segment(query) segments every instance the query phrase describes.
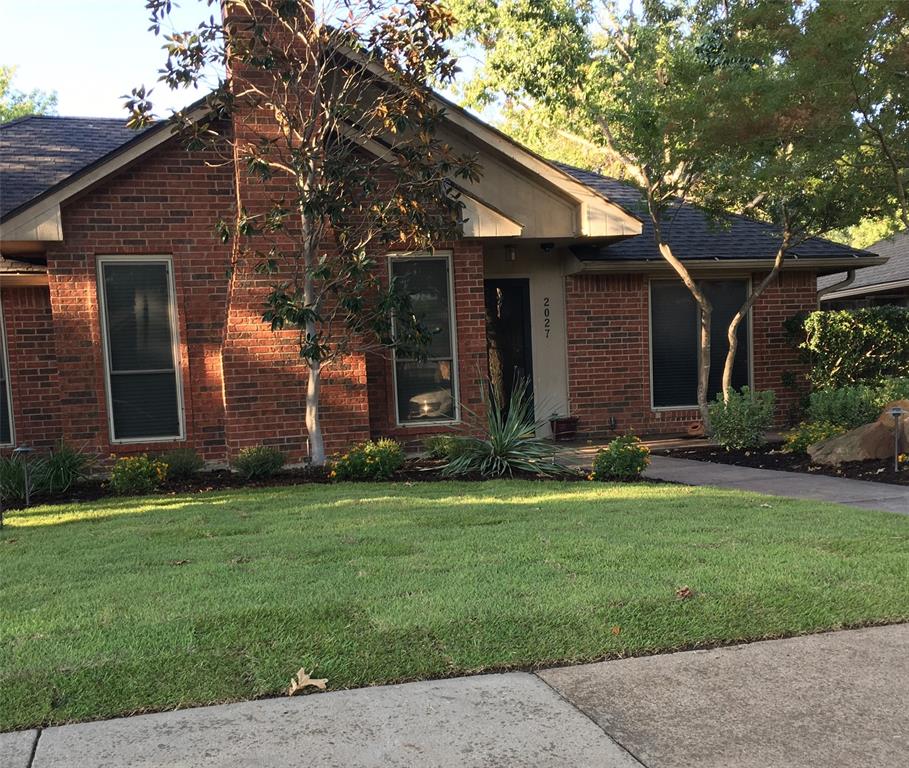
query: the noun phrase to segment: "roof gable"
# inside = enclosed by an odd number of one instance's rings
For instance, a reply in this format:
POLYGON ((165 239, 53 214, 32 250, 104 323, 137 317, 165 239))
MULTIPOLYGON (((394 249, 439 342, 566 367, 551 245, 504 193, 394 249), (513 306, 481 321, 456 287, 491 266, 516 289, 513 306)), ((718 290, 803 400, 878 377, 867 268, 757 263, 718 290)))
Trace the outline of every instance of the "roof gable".
POLYGON ((0 216, 6 216, 138 136, 137 132, 127 128, 123 119, 68 117, 30 116, 0 125, 0 171, 2 178, 0 189, 0 216))

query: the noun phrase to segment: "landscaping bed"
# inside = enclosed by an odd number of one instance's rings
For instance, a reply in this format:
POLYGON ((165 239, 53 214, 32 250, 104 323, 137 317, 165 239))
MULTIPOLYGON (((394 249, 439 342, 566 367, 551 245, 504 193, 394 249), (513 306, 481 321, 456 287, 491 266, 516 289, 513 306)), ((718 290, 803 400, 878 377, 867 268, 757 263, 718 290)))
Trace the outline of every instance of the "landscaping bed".
MULTIPOLYGON (((174 495, 243 488, 262 488, 333 483, 329 468, 304 466, 284 469, 267 478, 251 480, 227 469, 200 471, 190 478, 178 480, 166 479, 155 493, 174 495)), ((121 495, 114 492, 108 481, 97 478, 92 478, 71 487, 65 492, 57 494, 37 493, 31 497, 32 506, 96 501, 121 495)), ((403 483, 441 482, 451 480, 440 473, 445 460, 415 458, 408 459, 402 467, 394 473, 391 481, 403 483)), ((559 481, 570 482, 584 481, 588 478, 579 471, 560 476, 559 481)), ((482 482, 490 480, 477 473, 459 476, 458 480, 473 482, 482 482)), ((515 470, 513 479, 541 481, 540 477, 515 470)), ((3 505, 8 509, 19 509, 24 506, 20 501, 3 505)), ((625 482, 641 482, 639 479, 625 482)))
POLYGON ((693 460, 749 467, 838 477, 900 485, 909 485, 909 467, 904 463, 898 472, 894 472, 893 459, 846 462, 836 466, 813 464, 807 454, 782 451, 782 443, 769 444, 762 449, 755 449, 746 451, 733 449, 727 450, 717 446, 696 446, 653 450, 653 454, 693 460))
POLYGON ((909 619, 909 519, 902 516, 711 488, 649 484, 494 481, 483 483, 337 483, 121 498, 10 512, 0 540, 3 573, 0 686, 0 731, 282 694, 301 666, 334 689, 630 656, 909 619))

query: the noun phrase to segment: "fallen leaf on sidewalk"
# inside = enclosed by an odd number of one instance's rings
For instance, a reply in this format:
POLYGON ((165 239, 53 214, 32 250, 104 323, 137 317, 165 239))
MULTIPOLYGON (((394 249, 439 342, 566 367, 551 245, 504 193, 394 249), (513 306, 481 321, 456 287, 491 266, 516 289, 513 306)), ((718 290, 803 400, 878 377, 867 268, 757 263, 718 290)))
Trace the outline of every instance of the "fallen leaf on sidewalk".
POLYGON ((307 687, 314 687, 322 690, 326 690, 327 679, 312 679, 302 666, 291 681, 287 690, 287 695, 292 696, 307 687))

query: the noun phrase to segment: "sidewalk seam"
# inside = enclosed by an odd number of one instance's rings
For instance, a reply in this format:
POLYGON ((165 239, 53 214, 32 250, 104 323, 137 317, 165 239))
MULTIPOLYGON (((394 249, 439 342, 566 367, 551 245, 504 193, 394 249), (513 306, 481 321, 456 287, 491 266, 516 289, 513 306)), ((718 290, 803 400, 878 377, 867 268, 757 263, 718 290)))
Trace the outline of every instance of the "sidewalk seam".
POLYGON ((609 739, 643 768, 650 768, 646 763, 633 752, 615 738, 602 727, 596 720, 566 697, 564 694, 535 672, 533 672, 534 677, 541 681, 563 701, 588 720, 609 739))
POLYGON ((34 740, 32 745, 31 752, 26 768, 33 768, 35 758, 38 744, 40 738, 43 731, 43 728, 37 728, 34 740))

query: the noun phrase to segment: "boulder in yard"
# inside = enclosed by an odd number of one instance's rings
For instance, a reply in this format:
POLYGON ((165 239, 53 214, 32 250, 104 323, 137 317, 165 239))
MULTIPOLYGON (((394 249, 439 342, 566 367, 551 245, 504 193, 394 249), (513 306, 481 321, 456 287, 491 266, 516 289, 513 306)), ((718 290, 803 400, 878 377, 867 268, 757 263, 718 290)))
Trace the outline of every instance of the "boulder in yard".
POLYGON ((887 404, 877 421, 859 427, 843 434, 832 437, 809 446, 807 450, 814 463, 829 465, 835 465, 846 462, 889 458, 893 456, 894 444, 894 418, 889 412, 894 407, 899 406, 907 412, 907 416, 901 417, 900 452, 909 452, 909 400, 900 400, 887 404))

